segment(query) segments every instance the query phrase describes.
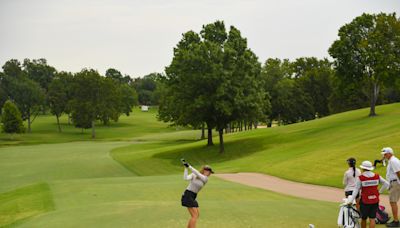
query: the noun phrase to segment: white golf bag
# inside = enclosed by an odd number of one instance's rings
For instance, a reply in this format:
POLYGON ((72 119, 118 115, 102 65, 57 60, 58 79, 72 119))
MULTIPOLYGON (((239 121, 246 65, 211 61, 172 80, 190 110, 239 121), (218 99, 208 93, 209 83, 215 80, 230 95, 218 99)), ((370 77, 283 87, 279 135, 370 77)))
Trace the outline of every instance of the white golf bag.
POLYGON ((354 205, 341 205, 338 217, 338 226, 344 228, 359 228, 360 226, 359 222, 360 214, 353 206, 354 205))

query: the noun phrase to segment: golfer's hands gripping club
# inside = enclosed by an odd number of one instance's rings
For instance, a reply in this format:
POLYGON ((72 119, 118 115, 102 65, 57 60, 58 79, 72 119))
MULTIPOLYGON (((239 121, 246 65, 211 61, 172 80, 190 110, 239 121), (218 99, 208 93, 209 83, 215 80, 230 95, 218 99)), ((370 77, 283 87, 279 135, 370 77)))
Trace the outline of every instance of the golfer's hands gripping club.
POLYGON ((189 167, 189 163, 186 162, 185 159, 184 160, 182 157, 181 162, 187 169, 189 167))

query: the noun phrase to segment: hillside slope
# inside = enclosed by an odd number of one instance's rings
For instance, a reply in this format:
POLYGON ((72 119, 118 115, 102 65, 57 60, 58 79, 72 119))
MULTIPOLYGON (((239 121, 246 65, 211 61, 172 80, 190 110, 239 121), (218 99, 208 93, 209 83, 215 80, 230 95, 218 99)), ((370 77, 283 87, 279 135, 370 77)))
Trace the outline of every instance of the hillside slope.
MULTIPOLYGON (((360 162, 364 160, 373 160, 381 157, 380 149, 385 146, 390 146, 400 153, 400 103, 377 106, 378 116, 372 118, 368 117, 368 109, 362 109, 334 115, 316 120, 280 127, 256 130, 225 135, 226 147, 226 154, 219 154, 217 144, 213 147, 206 147, 204 141, 192 142, 183 142, 179 140, 161 140, 154 139, 146 141, 139 145, 131 145, 113 150, 112 154, 113 158, 138 175, 155 175, 175 173, 180 171, 179 158, 184 157, 195 165, 208 163, 216 168, 217 172, 260 172, 296 181, 340 187, 343 173, 347 168, 346 159, 353 156, 360 162)), ((381 166, 377 171, 384 174, 384 170, 381 166)))

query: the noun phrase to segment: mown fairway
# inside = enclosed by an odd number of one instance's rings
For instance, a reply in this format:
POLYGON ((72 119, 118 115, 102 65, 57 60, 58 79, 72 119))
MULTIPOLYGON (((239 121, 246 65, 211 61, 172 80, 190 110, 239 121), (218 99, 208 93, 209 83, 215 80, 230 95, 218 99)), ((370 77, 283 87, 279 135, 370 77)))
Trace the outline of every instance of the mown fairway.
MULTIPOLYGON (((48 115, 44 116, 39 116, 32 124, 32 134, 9 135, 0 132, 0 146, 9 145, 34 144, 53 143, 58 143, 76 141, 92 141, 91 136, 91 129, 87 129, 83 130, 68 124, 68 120, 66 115, 62 116, 60 119, 62 127, 62 133, 58 133, 58 129, 55 116, 48 115)), ((139 109, 135 108, 130 116, 122 115, 117 123, 112 122, 110 126, 105 126, 100 123, 97 123, 96 128, 96 141, 113 140, 113 141, 120 140, 131 140, 132 138, 157 133, 161 133, 176 132, 175 128, 168 127, 168 124, 162 122, 156 121, 156 114, 157 110, 151 109, 147 112, 141 112, 139 109)))
MULTIPOLYGON (((222 155, 218 153, 218 146, 207 148, 204 141, 191 143, 181 144, 181 142, 161 141, 156 144, 152 142, 145 145, 130 145, 124 148, 115 149, 112 153, 113 157, 135 173, 142 175, 158 175, 162 173, 167 174, 172 171, 179 172, 179 158, 183 157, 195 164, 202 164, 207 163, 213 165, 220 172, 260 172, 270 174, 291 180, 322 185, 341 187, 342 175, 347 168, 346 159, 353 156, 360 162, 367 159, 372 161, 381 157, 380 153, 381 147, 390 146, 396 151, 400 152, 399 140, 400 136, 400 103, 377 107, 378 117, 368 118, 368 109, 359 110, 343 113, 312 121, 269 129, 261 129, 245 132, 226 135, 226 153, 222 155)), ((383 166, 376 170, 382 174, 386 174, 383 166)), ((213 141, 218 142, 216 137, 213 141)))
MULTIPOLYGON (((109 127, 99 127, 97 141, 90 141, 89 131, 82 136, 79 129, 68 128, 64 120, 64 134, 56 133, 55 121, 49 117, 40 117, 31 135, 16 136, 19 146, 8 146, 7 135, 1 135, 0 162, 0 226, 33 227, 184 227, 188 218, 188 212, 180 206, 180 196, 186 185, 181 176, 182 168, 177 160, 183 156, 196 165, 208 163, 216 167, 217 172, 255 171, 267 173, 294 180, 327 185, 340 186, 342 173, 346 168, 345 160, 349 156, 371 160, 380 157, 379 151, 382 146, 390 145, 400 152, 398 143, 400 124, 400 103, 378 107, 379 117, 367 118, 367 110, 354 111, 295 125, 226 135, 226 153, 219 156, 217 144, 214 148, 207 148, 204 141, 198 141, 200 131, 177 130, 155 120, 155 112, 145 113, 135 112, 133 116, 122 119, 120 123, 109 127)), ((199 197, 201 212, 198 227, 306 227, 310 222, 319 227, 334 227, 338 209, 337 204, 299 199, 223 181, 213 177, 199 197)), ((377 169, 383 174, 383 169, 377 169)))
MULTIPOLYGON (((6 147, 0 148, 0 161, 8 165, 0 167, 0 179, 3 184, 0 196, 0 225, 23 227, 184 227, 188 218, 188 212, 180 206, 180 196, 187 184, 180 175, 137 177, 112 159, 109 153, 112 149, 129 144, 124 142, 73 142, 69 143, 6 147)), ((202 211, 199 227, 262 227, 266 224, 273 224, 282 227, 304 227, 308 222, 329 227, 335 219, 337 208, 336 204, 299 199, 223 181, 213 177, 206 189, 200 196, 202 211)), ((148 167, 157 171, 161 167, 152 166, 148 167)), ((148 144, 136 143, 140 147, 148 144)))

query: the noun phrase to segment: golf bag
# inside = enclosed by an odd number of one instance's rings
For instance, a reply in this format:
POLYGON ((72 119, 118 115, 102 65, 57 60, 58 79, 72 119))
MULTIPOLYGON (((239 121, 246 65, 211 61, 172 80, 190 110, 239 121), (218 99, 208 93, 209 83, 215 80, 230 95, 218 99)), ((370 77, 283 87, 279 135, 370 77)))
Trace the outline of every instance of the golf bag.
POLYGON ((352 205, 341 205, 338 217, 338 226, 344 228, 359 228, 360 226, 359 222, 360 214, 352 205))
POLYGON ((381 205, 379 205, 376 215, 376 220, 375 218, 376 224, 386 224, 390 219, 390 218, 388 214, 385 210, 385 207, 381 205))

